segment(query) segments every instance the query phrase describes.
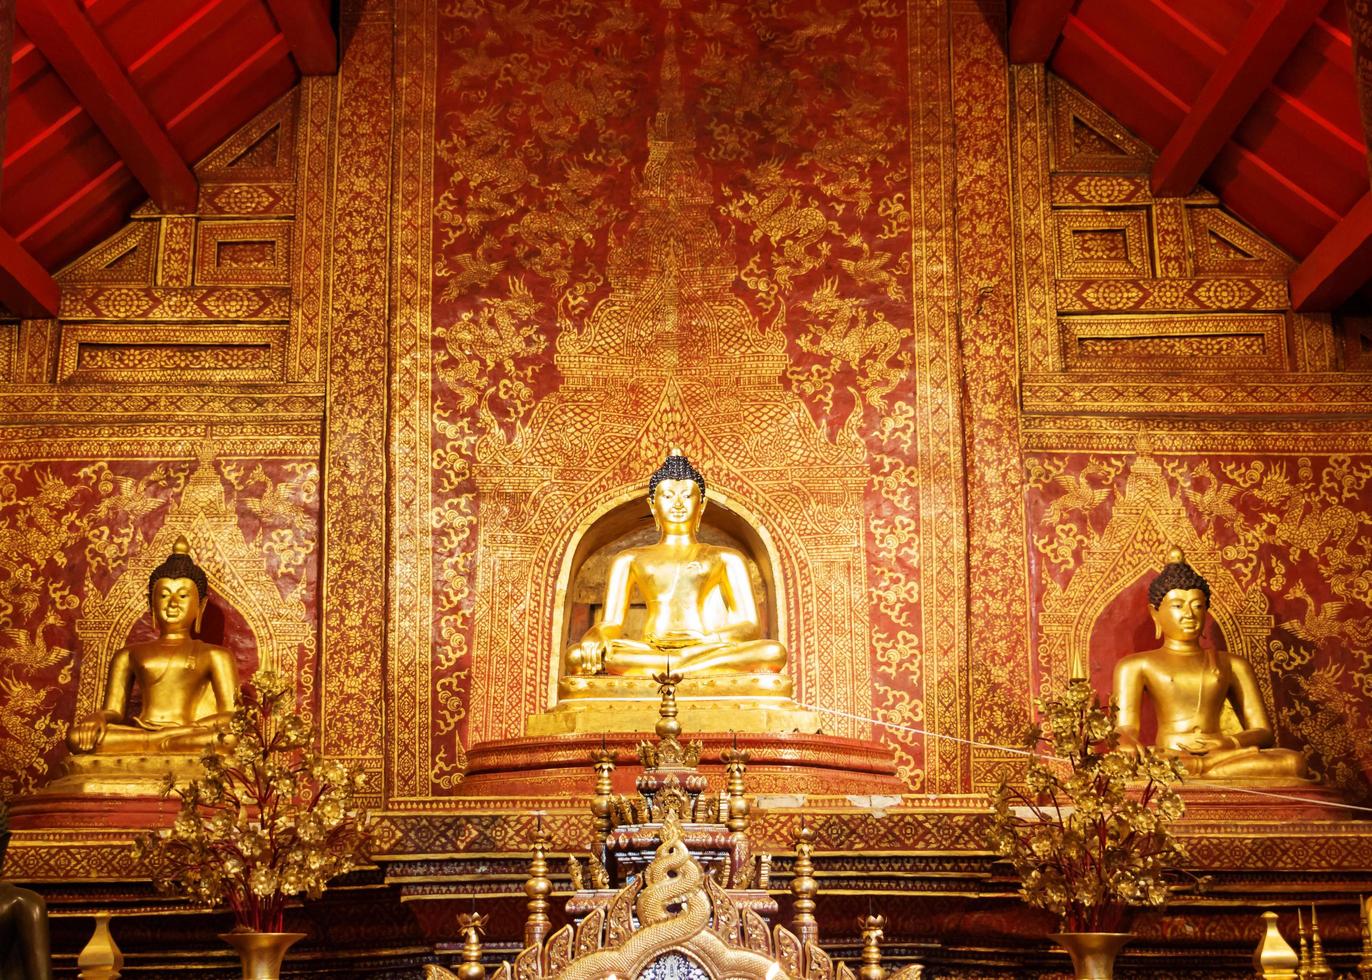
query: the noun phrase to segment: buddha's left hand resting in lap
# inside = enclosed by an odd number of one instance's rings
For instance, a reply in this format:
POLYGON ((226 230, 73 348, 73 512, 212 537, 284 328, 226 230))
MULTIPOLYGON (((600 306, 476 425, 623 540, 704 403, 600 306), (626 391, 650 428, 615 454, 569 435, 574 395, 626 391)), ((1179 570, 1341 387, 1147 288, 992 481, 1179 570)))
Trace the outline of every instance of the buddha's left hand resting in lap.
POLYGON ((110 664, 102 708, 75 723, 68 734, 68 744, 73 752, 131 755, 197 751, 213 743, 235 711, 237 668, 230 651, 195 638, 208 595, 207 574, 190 558, 188 541, 179 537, 172 553, 150 576, 149 601, 159 636, 155 640, 132 644, 116 652, 110 664), (138 714, 129 715, 130 696, 136 686, 142 696, 138 714), (214 710, 204 712, 207 691, 213 694, 214 710))
POLYGON ((658 543, 625 550, 614 557, 608 575, 603 618, 568 652, 572 672, 583 675, 606 674, 651 677, 669 668, 679 674, 777 673, 786 665, 786 650, 781 643, 761 637, 758 612, 744 556, 736 549, 699 542, 697 532, 706 502, 704 478, 677 449, 650 478, 648 502, 661 534, 658 543), (636 587, 646 603, 647 615, 642 640, 624 637, 630 597, 636 587), (707 601, 717 591, 725 616, 712 615, 707 601))

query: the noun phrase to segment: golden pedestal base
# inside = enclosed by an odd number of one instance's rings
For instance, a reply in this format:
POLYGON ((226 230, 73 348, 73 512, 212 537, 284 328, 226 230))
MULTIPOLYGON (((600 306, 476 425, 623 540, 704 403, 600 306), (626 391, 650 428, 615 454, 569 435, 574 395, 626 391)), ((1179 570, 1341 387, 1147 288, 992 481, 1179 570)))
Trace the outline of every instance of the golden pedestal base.
POLYGON ((163 794, 169 774, 181 785, 204 774, 199 753, 171 753, 159 755, 133 756, 93 753, 68 756, 63 774, 31 796, 15 801, 11 808, 11 825, 17 829, 49 829, 59 827, 124 827, 136 828, 167 825, 181 806, 176 796, 164 798, 163 794))
MULTIPOLYGON (((685 677, 675 689, 680 721, 688 737, 700 733, 818 733, 823 728, 819 714, 800 708, 791 698, 792 684, 788 676, 767 673, 685 677)), ((601 675, 587 676, 572 675, 559 681, 559 702, 552 710, 526 719, 525 736, 542 736, 583 733, 653 732, 661 700, 658 685, 651 678, 601 675)))
POLYGON ((1348 820, 1352 813, 1342 805, 1345 801, 1338 792, 1320 783, 1309 780, 1270 778, 1251 778, 1243 781, 1208 779, 1194 777, 1174 787, 1187 807, 1183 822, 1190 823, 1242 820, 1263 820, 1292 822, 1348 820))

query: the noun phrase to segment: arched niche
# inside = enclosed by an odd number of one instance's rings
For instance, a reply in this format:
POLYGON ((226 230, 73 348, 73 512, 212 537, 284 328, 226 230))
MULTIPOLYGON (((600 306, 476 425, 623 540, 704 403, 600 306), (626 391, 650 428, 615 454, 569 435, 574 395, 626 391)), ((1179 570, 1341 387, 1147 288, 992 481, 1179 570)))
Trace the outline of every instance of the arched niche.
MULTIPOLYGON (((571 539, 560 574, 554 634, 558 642, 556 677, 566 671, 566 652, 599 618, 603 607, 606 576, 613 556, 627 548, 654 543, 659 535, 642 490, 635 490, 610 502, 588 517, 571 539)), ((734 548, 744 555, 757 605, 762 637, 783 639, 785 634, 784 609, 777 586, 781 561, 766 529, 743 505, 709 491, 698 534, 702 542, 734 548)), ((625 637, 640 639, 644 604, 634 589, 625 637)), ((723 613, 722 600, 714 596, 719 614, 723 613)))

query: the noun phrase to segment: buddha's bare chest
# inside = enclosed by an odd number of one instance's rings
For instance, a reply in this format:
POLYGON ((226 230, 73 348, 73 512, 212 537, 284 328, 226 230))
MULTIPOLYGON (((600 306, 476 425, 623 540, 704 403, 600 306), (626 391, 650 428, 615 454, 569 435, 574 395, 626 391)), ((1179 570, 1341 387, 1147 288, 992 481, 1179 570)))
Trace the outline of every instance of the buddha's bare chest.
POLYGON ((1205 702, 1224 699, 1232 682, 1232 674, 1226 665, 1214 662, 1210 663, 1189 658, 1175 661, 1165 660, 1152 665, 1146 676, 1147 685, 1159 694, 1182 695, 1205 702))
POLYGON ((201 653, 193 647, 180 648, 154 648, 137 651, 131 659, 136 677, 147 687, 155 687, 166 682, 188 682, 202 680, 207 674, 207 666, 201 653))
POLYGON ((714 564, 698 557, 692 557, 684 560, 670 561, 641 561, 636 568, 637 578, 646 598, 667 602, 698 597, 711 585, 715 576, 714 564))

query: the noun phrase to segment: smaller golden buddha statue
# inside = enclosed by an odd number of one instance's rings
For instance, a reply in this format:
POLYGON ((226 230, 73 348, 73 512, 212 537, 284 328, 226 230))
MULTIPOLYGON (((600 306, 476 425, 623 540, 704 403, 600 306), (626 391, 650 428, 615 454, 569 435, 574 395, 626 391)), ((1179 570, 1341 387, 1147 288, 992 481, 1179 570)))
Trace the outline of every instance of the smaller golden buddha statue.
POLYGON ((1277 747, 1252 667, 1243 658, 1199 645, 1209 608, 1210 584, 1186 562, 1180 549, 1170 551, 1166 565, 1149 586, 1150 611, 1162 644, 1158 649, 1128 655, 1115 666, 1112 691, 1119 707, 1118 724, 1122 748, 1140 747, 1140 715, 1145 694, 1151 698, 1157 715, 1156 749, 1181 761, 1193 778, 1249 782, 1265 779, 1290 780, 1308 778, 1303 754, 1277 747), (1222 714, 1227 703, 1239 721, 1239 731, 1222 731, 1222 714))
POLYGON ((108 671, 103 706, 72 725, 67 741, 72 752, 137 756, 197 752, 214 743, 234 712, 238 680, 235 662, 230 650, 195 639, 208 598, 208 578, 190 556, 186 537, 178 537, 171 555, 150 574, 148 599, 159 636, 154 640, 131 644, 115 653, 108 671), (134 715, 129 712, 130 697, 135 686, 141 694, 141 706, 134 715))
POLYGON ((703 543, 697 535, 706 504, 704 478, 678 449, 674 449, 648 482, 648 503, 660 533, 658 543, 626 550, 615 556, 608 572, 603 621, 590 628, 568 654, 573 672, 585 675, 605 674, 648 677, 670 671, 684 676, 715 672, 780 672, 786 663, 786 649, 781 643, 760 637, 759 617, 744 555, 732 548, 703 543), (623 636, 632 592, 637 588, 647 604, 647 619, 641 641, 623 636), (710 616, 706 601, 715 593, 722 601, 724 616, 710 616))

